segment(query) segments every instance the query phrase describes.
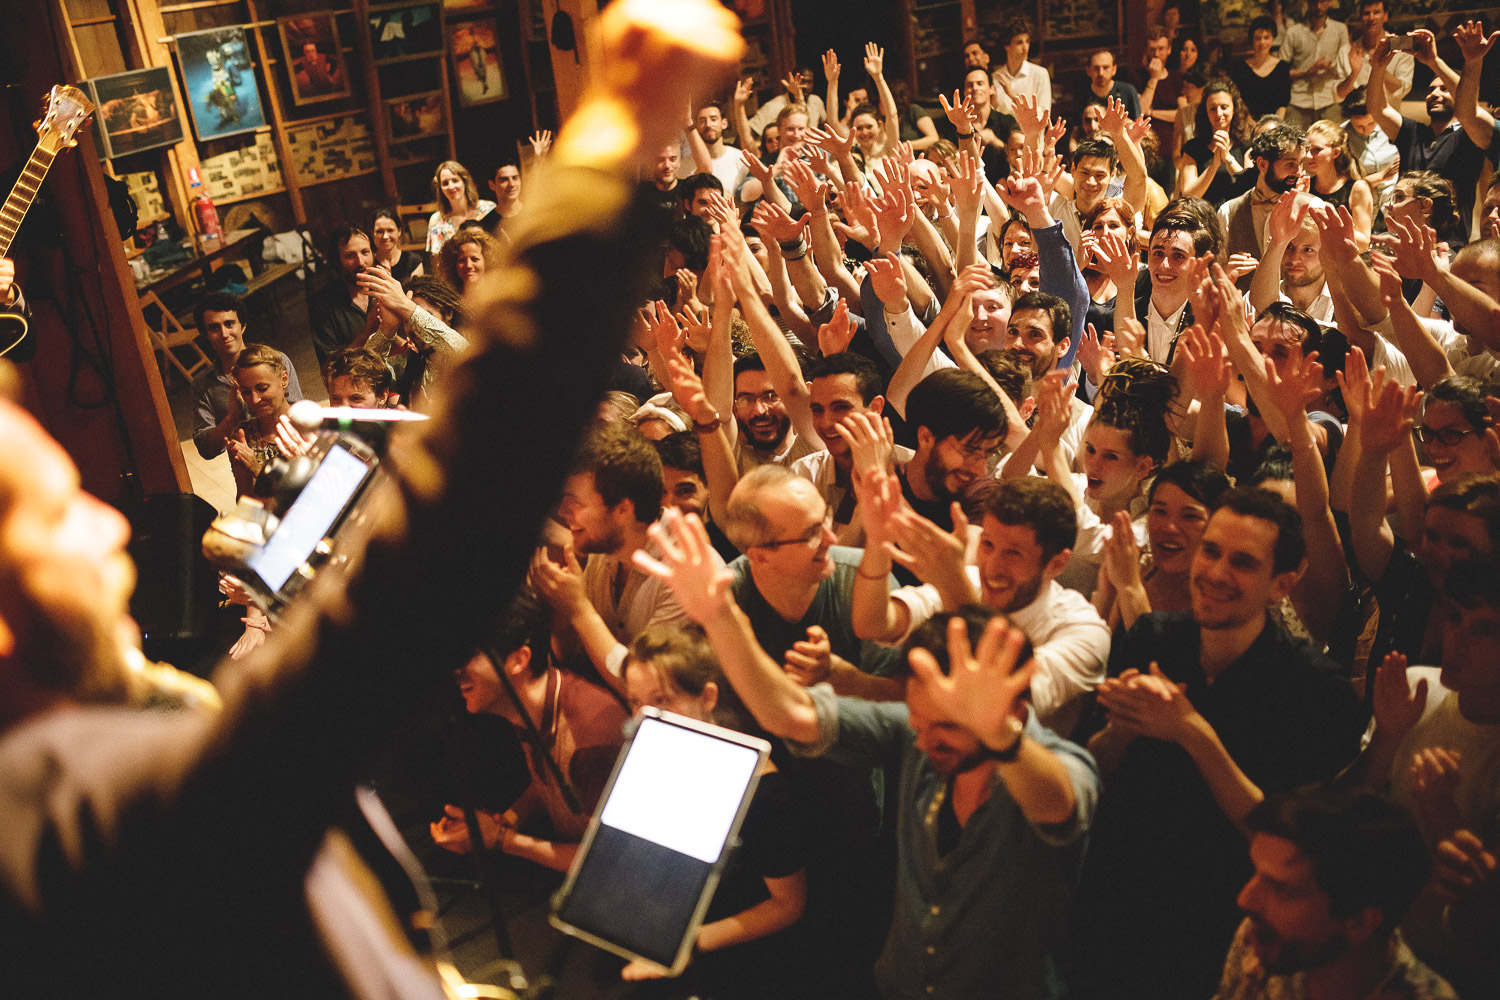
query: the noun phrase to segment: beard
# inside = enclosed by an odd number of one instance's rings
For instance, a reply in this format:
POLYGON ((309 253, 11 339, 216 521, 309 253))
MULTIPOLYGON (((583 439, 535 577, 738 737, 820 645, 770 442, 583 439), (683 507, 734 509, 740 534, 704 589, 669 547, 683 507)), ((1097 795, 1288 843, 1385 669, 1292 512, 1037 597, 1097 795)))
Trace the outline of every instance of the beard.
POLYGON ((1274 193, 1279 195, 1291 190, 1297 185, 1298 175, 1294 174, 1287 177, 1278 177, 1273 174, 1267 174, 1264 179, 1265 186, 1274 193))
POLYGON ((756 418, 752 421, 740 421, 740 431, 757 450, 775 451, 781 447, 790 431, 791 423, 790 415, 777 416, 773 414, 765 418, 756 418), (772 422, 766 424, 767 419, 772 422))
POLYGON ((1251 919, 1251 930, 1257 944, 1270 953, 1262 964, 1268 974, 1283 976, 1325 967, 1341 956, 1348 948, 1348 942, 1335 936, 1320 944, 1304 941, 1290 941, 1282 938, 1252 915, 1251 919))
POLYGON ((1325 280, 1325 272, 1320 269, 1315 270, 1311 269, 1304 271, 1300 276, 1294 277, 1283 274, 1283 281, 1290 287, 1303 288, 1320 284, 1325 280))

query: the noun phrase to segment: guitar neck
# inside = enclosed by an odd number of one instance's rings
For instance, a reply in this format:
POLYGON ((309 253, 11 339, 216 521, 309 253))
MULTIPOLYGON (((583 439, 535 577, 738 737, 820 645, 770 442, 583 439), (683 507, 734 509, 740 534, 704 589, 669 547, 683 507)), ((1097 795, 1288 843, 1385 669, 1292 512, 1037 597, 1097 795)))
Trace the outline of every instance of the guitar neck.
POLYGON ((32 153, 5 202, 0 208, 0 257, 8 256, 13 241, 55 157, 55 151, 45 148, 45 144, 39 144, 32 153))

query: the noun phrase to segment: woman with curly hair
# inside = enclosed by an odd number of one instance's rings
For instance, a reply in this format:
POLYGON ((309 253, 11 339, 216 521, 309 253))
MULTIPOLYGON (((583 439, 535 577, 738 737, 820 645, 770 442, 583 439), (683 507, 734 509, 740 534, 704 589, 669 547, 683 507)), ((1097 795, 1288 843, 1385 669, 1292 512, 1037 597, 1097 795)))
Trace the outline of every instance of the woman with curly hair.
POLYGON ((460 163, 450 160, 440 163, 432 180, 433 192, 439 209, 430 216, 427 237, 427 253, 436 255, 465 221, 482 219, 497 207, 494 202, 480 199, 472 174, 460 163))
POLYGON ((499 261, 499 242, 479 228, 472 226, 465 226, 445 242, 438 256, 438 274, 460 293, 465 293, 488 270, 495 268, 499 261))
POLYGON ((1255 179, 1248 148, 1252 126, 1248 110, 1232 82, 1215 80, 1207 85, 1197 111, 1195 137, 1184 144, 1177 165, 1179 176, 1179 195, 1201 198, 1216 206, 1241 193, 1255 179))
POLYGON ((1363 179, 1360 166, 1350 152, 1348 135, 1342 127, 1331 121, 1319 120, 1307 128, 1307 171, 1310 176, 1309 192, 1331 205, 1347 207, 1352 217, 1360 252, 1368 248, 1373 224, 1373 195, 1369 183, 1363 179))

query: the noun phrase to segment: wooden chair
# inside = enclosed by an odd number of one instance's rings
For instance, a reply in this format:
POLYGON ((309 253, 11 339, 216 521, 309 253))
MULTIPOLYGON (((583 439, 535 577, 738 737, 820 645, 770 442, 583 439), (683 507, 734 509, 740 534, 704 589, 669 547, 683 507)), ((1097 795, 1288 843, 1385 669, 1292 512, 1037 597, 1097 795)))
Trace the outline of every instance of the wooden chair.
MULTIPOLYGON (((197 371, 205 367, 212 368, 213 362, 201 349, 197 342, 199 330, 182 325, 152 290, 141 297, 142 308, 155 305, 160 314, 159 327, 148 320, 147 325, 154 350, 163 354, 165 359, 180 371, 186 380, 191 383, 197 371), (175 348, 189 347, 196 357, 186 366, 174 352, 175 348)), ((163 371, 164 376, 169 372, 164 366, 163 371)))

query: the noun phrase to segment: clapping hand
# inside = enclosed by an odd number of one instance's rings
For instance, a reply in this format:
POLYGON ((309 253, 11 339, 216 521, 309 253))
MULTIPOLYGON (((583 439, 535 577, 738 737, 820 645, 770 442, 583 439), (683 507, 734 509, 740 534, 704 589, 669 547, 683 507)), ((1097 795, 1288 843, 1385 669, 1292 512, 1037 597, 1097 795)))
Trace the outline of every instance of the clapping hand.
POLYGON ((1461 823, 1457 795, 1460 779, 1460 751, 1439 747, 1426 747, 1414 756, 1410 772, 1412 795, 1425 833, 1430 841, 1439 841, 1453 834, 1461 823))
POLYGON ((1186 695, 1185 685, 1176 684, 1162 672, 1157 664, 1152 662, 1149 673, 1107 680, 1098 688, 1098 699, 1108 712, 1112 726, 1118 720, 1125 729, 1146 737, 1167 742, 1177 742, 1187 732, 1190 720, 1197 713, 1186 695))
POLYGON ((1460 829, 1439 843, 1434 858, 1433 882, 1445 902, 1454 903, 1494 879, 1497 869, 1497 859, 1495 853, 1488 849, 1480 838, 1467 829, 1460 829))
POLYGON ((795 642, 785 655, 784 670, 791 678, 804 687, 811 687, 828 679, 832 664, 831 642, 825 630, 815 625, 807 628, 807 639, 795 642))

